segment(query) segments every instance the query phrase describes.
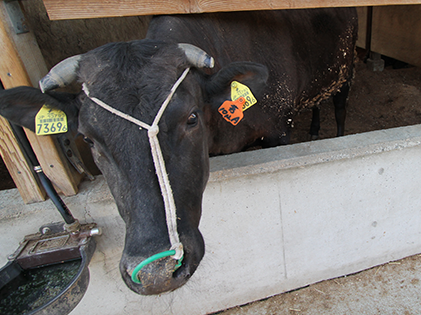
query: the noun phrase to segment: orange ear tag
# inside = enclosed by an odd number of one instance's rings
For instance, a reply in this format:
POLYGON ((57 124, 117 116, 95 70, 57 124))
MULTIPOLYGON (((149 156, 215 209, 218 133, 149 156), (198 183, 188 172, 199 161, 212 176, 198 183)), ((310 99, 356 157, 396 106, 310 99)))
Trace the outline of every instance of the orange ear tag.
POLYGON ((242 108, 244 104, 246 101, 244 97, 241 97, 234 101, 226 101, 219 107, 218 111, 223 117, 226 120, 235 126, 236 125, 240 122, 243 117, 243 112, 242 108))

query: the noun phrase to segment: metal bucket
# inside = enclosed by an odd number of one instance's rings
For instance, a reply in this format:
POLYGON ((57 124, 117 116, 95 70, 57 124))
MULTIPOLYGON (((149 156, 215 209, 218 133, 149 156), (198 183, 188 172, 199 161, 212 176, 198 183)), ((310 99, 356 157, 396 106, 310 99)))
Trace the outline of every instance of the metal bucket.
POLYGON ((49 231, 48 235, 39 233, 26 236, 15 253, 9 256, 9 262, 0 271, 0 314, 28 314, 46 315, 67 314, 71 312, 81 300, 87 289, 89 281, 89 272, 88 265, 95 249, 95 242, 91 235, 101 234, 94 223, 82 225, 78 233, 73 234, 63 230, 63 223, 40 227, 40 230, 49 231), (52 280, 44 275, 52 275, 52 280))

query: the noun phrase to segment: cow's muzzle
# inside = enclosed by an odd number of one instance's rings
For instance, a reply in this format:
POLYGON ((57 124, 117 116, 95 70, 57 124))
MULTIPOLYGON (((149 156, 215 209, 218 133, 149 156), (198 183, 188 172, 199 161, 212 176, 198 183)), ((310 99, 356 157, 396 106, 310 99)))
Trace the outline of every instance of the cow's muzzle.
POLYGON ((187 282, 191 275, 189 266, 185 264, 181 264, 181 266, 177 267, 178 261, 169 257, 163 257, 152 262, 144 266, 140 271, 136 272, 137 283, 132 280, 132 275, 135 270, 132 268, 126 268, 122 262, 120 266, 123 279, 131 290, 142 295, 151 295, 158 294, 174 290, 182 286, 187 282))
POLYGON ((146 259, 139 264, 133 271, 131 275, 131 278, 133 282, 140 284, 141 282, 142 269, 144 269, 148 265, 158 260, 161 260, 168 257, 173 258, 176 262, 173 267, 173 273, 181 266, 184 256, 183 251, 183 247, 181 243, 177 243, 176 249, 162 252, 154 255, 146 259))

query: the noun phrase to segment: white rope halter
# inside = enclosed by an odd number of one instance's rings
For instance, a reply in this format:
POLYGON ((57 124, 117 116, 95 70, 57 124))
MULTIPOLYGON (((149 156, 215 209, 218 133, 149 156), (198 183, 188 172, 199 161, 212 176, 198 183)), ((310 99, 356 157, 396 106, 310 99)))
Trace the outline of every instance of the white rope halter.
POLYGON ((170 93, 162 104, 151 126, 106 104, 100 100, 89 95, 88 89, 85 83, 83 83, 83 90, 88 97, 94 102, 103 108, 114 114, 135 124, 144 129, 148 130, 148 135, 154 164, 164 202, 166 216, 166 220, 171 246, 170 250, 175 250, 175 255, 171 256, 173 259, 180 260, 183 256, 183 246, 180 241, 177 229, 177 223, 176 208, 173 195, 161 150, 157 136, 159 132, 158 124, 167 106, 171 100, 173 95, 178 87, 188 74, 190 68, 187 67, 171 89, 170 93))

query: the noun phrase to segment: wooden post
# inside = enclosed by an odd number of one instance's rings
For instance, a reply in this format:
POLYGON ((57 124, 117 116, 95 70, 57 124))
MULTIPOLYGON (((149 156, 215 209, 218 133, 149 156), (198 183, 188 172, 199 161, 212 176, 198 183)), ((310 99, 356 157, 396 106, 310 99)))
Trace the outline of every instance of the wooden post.
MULTIPOLYGON (((15 33, 5 7, 4 1, 0 1, 0 44, 2 48, 0 52, 0 78, 5 88, 10 88, 21 85, 36 86, 39 79, 48 72, 46 66, 34 36, 31 32, 19 35, 15 33)), ((77 185, 81 177, 68 163, 55 140, 49 136, 36 137, 30 130, 25 130, 29 140, 45 173, 55 185, 66 195, 73 195, 77 193, 77 185)), ((24 168, 24 158, 6 120, 0 119, 0 125, 1 131, 0 150, 4 161, 25 203, 45 200, 45 194, 37 183, 37 179, 27 164, 24 168)))
POLYGON ((40 186, 37 178, 26 162, 25 158, 14 136, 8 121, 2 117, 0 117, 0 153, 9 172, 25 203, 31 203, 45 200, 45 191, 40 186))
MULTIPOLYGON (((0 152, 6 166, 18 189, 25 203, 35 202, 45 200, 45 192, 41 188, 33 171, 26 162, 24 155, 19 146, 14 136, 8 121, 0 116, 0 152)), ((15 50, 9 38, 4 14, 5 14, 4 2, 1 2, 0 13, 1 11, 0 22, 0 46, 2 47, 0 61, 0 77, 2 82, 5 87, 10 86, 17 85, 21 82, 28 85, 29 79, 26 72, 19 71, 15 69, 24 68, 20 59, 15 53, 15 50)))

